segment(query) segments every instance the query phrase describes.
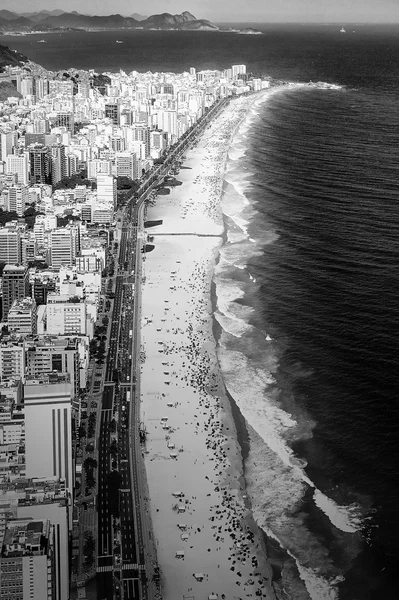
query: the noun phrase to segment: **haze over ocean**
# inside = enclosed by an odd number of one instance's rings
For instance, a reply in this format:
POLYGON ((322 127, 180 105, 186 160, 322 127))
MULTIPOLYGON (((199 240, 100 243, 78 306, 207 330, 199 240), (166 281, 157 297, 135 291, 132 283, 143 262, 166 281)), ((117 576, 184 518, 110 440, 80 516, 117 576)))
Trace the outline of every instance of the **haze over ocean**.
POLYGON ((399 77, 399 26, 346 26, 347 34, 339 33, 340 26, 267 26, 261 27, 267 35, 255 36, 201 32, 109 32, 42 34, 23 37, 2 36, 0 40, 48 69, 77 68, 116 71, 182 71, 194 68, 226 68, 232 64, 247 64, 247 71, 294 81, 321 80, 346 86, 343 90, 300 89, 274 94, 267 103, 258 105, 241 127, 230 151, 223 202, 228 236, 214 274, 220 330, 219 357, 227 388, 243 414, 259 414, 256 431, 250 431, 252 446, 245 470, 258 522, 270 536, 277 538, 297 561, 314 599, 364 600, 397 598, 397 567, 399 560, 399 521, 397 513, 399 475, 397 375, 399 355, 399 159, 399 113, 397 105, 399 77))

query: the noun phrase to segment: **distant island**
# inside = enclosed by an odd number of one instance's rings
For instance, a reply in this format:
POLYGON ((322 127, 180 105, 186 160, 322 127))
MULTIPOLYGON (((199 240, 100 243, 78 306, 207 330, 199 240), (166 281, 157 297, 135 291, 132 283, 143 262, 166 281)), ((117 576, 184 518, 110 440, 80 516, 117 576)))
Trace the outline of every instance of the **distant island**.
POLYGON ((79 29, 88 31, 93 30, 133 29, 148 30, 208 31, 217 31, 244 34, 261 34, 262 32, 251 29, 220 28, 215 24, 205 19, 198 19, 188 11, 173 15, 169 13, 157 14, 147 17, 135 13, 130 16, 125 17, 119 14, 100 16, 83 15, 75 11, 71 12, 64 12, 60 10, 35 12, 18 14, 7 10, 0 10, 0 27, 2 34, 10 33, 24 35, 31 33, 43 33, 62 30, 79 29))

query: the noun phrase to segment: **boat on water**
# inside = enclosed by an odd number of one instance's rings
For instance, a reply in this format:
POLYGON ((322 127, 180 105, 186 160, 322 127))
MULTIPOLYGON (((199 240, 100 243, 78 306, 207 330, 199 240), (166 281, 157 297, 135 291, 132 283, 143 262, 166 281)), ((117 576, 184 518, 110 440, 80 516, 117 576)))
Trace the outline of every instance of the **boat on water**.
POLYGON ((340 33, 346 33, 346 31, 343 26, 340 30, 340 33))
POLYGON ((42 40, 39 40, 36 42, 41 43, 46 43, 48 42, 44 39, 40 39, 42 40))
POLYGON ((123 41, 117 40, 116 39, 116 43, 120 43, 119 44, 123 43, 123 41))

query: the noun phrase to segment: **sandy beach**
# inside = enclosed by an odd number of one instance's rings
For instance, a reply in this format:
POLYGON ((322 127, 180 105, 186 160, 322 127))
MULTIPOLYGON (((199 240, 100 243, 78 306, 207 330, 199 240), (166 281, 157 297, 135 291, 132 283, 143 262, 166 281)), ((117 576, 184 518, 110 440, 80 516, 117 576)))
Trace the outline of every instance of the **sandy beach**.
POLYGON ((158 196, 155 205, 148 209, 147 220, 162 219, 162 224, 148 229, 146 233, 154 237, 155 248, 144 257, 143 269, 141 342, 145 357, 141 374, 141 414, 148 433, 145 458, 151 515, 162 581, 162 597, 166 600, 189 598, 206 599, 214 594, 223 599, 274 598, 270 567, 266 561, 260 535, 253 521, 242 475, 242 458, 230 405, 220 376, 212 328, 211 279, 224 231, 220 202, 227 151, 231 137, 252 103, 260 100, 252 97, 234 100, 210 126, 193 149, 188 151, 177 179, 184 182, 167 196, 158 196))

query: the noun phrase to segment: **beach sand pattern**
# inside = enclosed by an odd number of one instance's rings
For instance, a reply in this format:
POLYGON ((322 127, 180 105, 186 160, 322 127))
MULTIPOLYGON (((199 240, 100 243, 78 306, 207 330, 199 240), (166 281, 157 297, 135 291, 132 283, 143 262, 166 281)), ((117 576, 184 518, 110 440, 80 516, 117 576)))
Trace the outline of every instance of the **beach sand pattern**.
POLYGON ((184 185, 172 189, 170 195, 158 197, 155 207, 149 208, 147 218, 151 220, 162 219, 162 224, 150 228, 147 233, 154 237, 155 250, 147 254, 143 265, 142 323, 141 340, 146 358, 141 375, 141 412, 148 433, 145 459, 150 499, 149 503, 162 578, 162 591, 164 600, 175 600, 185 597, 204 598, 217 593, 219 598, 274 598, 271 569, 266 562, 262 538, 252 518, 242 473, 242 459, 230 406, 220 375, 212 329, 211 280, 224 230, 220 202, 229 141, 251 104, 256 101, 253 97, 236 99, 206 131, 195 147, 188 152, 178 178, 184 185))

